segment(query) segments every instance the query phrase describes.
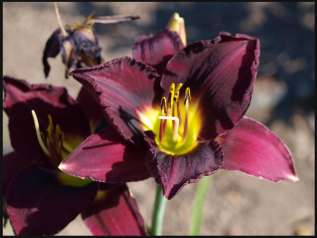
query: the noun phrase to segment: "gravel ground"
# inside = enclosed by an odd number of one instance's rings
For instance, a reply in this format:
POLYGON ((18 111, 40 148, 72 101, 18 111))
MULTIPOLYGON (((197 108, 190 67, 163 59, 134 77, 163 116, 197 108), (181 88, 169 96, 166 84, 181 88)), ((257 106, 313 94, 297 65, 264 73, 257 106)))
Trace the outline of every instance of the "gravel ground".
MULTIPOLYGON (((97 26, 96 30, 106 59, 127 55, 131 55, 131 46, 136 36, 162 30, 172 12, 177 11, 185 17, 189 41, 212 38, 220 31, 238 32, 255 35, 261 39, 262 48, 261 63, 252 103, 248 112, 249 115, 265 123, 287 143, 294 155, 296 168, 300 181, 295 183, 290 182, 272 183, 235 172, 220 171, 212 177, 204 211, 204 219, 201 231, 201 235, 290 235, 295 234, 314 235, 314 179, 315 157, 313 96, 315 79, 314 70, 315 61, 314 54, 314 3, 167 3, 86 3, 60 3, 60 11, 65 24, 80 21, 92 12, 98 15, 127 14, 138 14, 143 18, 136 22, 109 26, 97 26)), ((36 83, 44 82, 41 61, 42 51, 48 37, 57 26, 52 3, 4 3, 3 66, 4 74, 27 80, 36 83)), ((192 202, 196 185, 192 184, 186 186, 175 198, 168 202, 166 217, 164 224, 164 235, 184 235, 188 231, 192 202)), ((154 196, 155 182, 151 179, 141 182, 129 184, 145 219, 149 224, 154 196)), ((74 97, 78 91, 79 84, 73 80, 64 80, 64 69, 60 59, 51 59, 52 70, 47 82, 56 85, 65 85, 74 97)), ((88 235, 89 231, 78 217, 57 235, 88 235)), ((3 118, 3 139, 4 153, 11 150, 8 134, 6 114, 3 118)), ((3 231, 5 235, 13 234, 9 224, 3 231)))

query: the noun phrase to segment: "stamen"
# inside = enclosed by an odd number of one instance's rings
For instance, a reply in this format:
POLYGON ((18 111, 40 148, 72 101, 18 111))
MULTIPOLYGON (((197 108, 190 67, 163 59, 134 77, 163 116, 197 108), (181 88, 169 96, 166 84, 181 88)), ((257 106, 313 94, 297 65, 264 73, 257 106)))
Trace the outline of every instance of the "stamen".
POLYGON ((167 113, 167 110, 166 97, 162 97, 161 104, 161 114, 164 115, 167 113))
POLYGON ((172 110, 172 114, 173 112, 172 116, 179 116, 179 107, 178 103, 179 95, 180 90, 183 84, 181 83, 177 84, 177 85, 176 89, 174 93, 174 99, 173 97, 174 102, 173 106, 175 107, 172 110))
MULTIPOLYGON (((167 114, 167 106, 166 99, 164 96, 161 101, 161 116, 166 116, 167 114)), ((159 138, 160 142, 163 138, 164 133, 165 131, 166 125, 166 121, 164 120, 160 122, 159 138)))
POLYGON ((177 140, 178 136, 178 132, 179 128, 181 115, 180 116, 179 101, 180 90, 183 85, 182 83, 178 83, 176 86, 175 83, 171 83, 170 87, 169 98, 168 96, 168 101, 166 104, 166 98, 164 97, 162 98, 161 105, 161 116, 159 116, 159 119, 162 120, 160 124, 159 139, 161 141, 162 141, 166 127, 166 123, 168 123, 164 120, 170 121, 172 122, 173 134, 173 140, 177 140))
POLYGON ((62 153, 63 145, 63 138, 64 136, 61 130, 59 125, 56 125, 55 137, 57 150, 58 153, 62 153))
POLYGON ((191 99, 190 89, 188 86, 185 91, 185 97, 184 101, 185 107, 185 114, 184 127, 184 131, 183 136, 186 137, 188 129, 188 124, 189 110, 189 106, 191 99))
POLYGON ((179 120, 179 118, 178 117, 168 116, 159 116, 158 119, 163 120, 167 120, 174 121, 173 134, 173 140, 176 141, 178 136, 179 120))
POLYGON ((192 151, 200 142, 198 139, 201 127, 200 113, 199 106, 199 102, 194 100, 191 95, 191 91, 189 87, 185 86, 181 83, 171 83, 169 88, 164 97, 161 98, 160 105, 149 106, 145 106, 141 110, 143 111, 137 111, 140 121, 143 125, 143 130, 147 131, 151 130, 153 132, 155 143, 160 151, 172 156, 179 155, 184 155, 192 151))
POLYGON ((178 118, 178 123, 175 121, 174 120, 173 126, 174 134, 173 132, 174 137, 177 137, 178 133, 178 130, 181 119, 180 121, 180 113, 178 100, 179 98, 179 92, 183 84, 182 83, 178 83, 176 86, 174 93, 173 101, 172 116, 178 118), (174 131, 177 130, 176 132, 174 131))
MULTIPOLYGON (((172 110, 173 108, 173 102, 175 91, 175 83, 172 83, 170 86, 170 91, 168 100, 170 104, 168 109, 170 110, 168 111, 172 110)), ((167 113, 170 114, 169 112, 167 113)))
POLYGON ((40 128, 39 126, 39 122, 36 114, 34 110, 31 111, 32 115, 34 124, 36 132, 37 139, 39 143, 41 148, 46 155, 49 156, 50 156, 50 154, 42 139, 41 134, 40 128))
MULTIPOLYGON (((62 149, 63 148, 65 152, 70 153, 72 152, 73 148, 64 141, 64 139, 63 140, 62 147, 63 145, 62 149)), ((64 138, 64 134, 63 133, 63 138, 64 138)))
POLYGON ((52 137, 53 129, 54 127, 52 117, 51 115, 48 115, 48 121, 47 134, 48 136, 46 137, 50 138, 52 137))

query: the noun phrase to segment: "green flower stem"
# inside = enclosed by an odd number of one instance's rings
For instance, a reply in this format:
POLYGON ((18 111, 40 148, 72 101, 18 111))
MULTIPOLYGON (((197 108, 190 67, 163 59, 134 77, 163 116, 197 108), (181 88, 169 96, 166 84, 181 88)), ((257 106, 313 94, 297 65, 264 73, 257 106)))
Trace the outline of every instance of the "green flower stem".
POLYGON ((211 177, 207 176, 202 178, 198 184, 193 204, 192 211, 192 217, 190 229, 189 234, 192 235, 199 235, 200 233, 200 227, 202 222, 203 216, 203 210, 204 202, 206 198, 208 190, 210 178, 211 177))
POLYGON ((162 230, 164 218, 165 209, 167 200, 163 195, 161 186, 157 184, 155 200, 154 204, 154 208, 152 216, 151 235, 162 235, 162 230))

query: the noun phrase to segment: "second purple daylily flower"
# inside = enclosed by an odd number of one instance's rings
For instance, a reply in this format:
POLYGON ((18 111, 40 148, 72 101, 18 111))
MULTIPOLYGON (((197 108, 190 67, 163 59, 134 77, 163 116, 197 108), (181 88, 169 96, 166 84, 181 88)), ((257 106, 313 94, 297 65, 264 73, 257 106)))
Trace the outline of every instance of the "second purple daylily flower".
POLYGON ((135 44, 133 53, 134 59, 127 57, 121 58, 90 68, 76 70, 71 74, 88 89, 102 108, 107 119, 117 130, 122 137, 114 139, 107 129, 90 136, 71 154, 68 160, 62 162, 59 168, 72 175, 110 183, 120 183, 139 180, 152 176, 162 185, 165 196, 170 200, 184 184, 196 181, 201 177, 212 174, 219 169, 237 170, 273 181, 288 179, 293 181, 297 180, 291 154, 285 144, 272 132, 262 124, 244 115, 250 103, 259 62, 260 44, 258 39, 245 35, 238 34, 234 36, 223 32, 213 40, 207 40, 196 42, 184 47, 177 33, 166 30, 152 37, 144 37, 135 44), (137 148, 140 153, 136 155, 134 148, 137 148))
POLYGON ((90 104, 83 90, 76 100, 70 96, 65 88, 44 84, 30 84, 26 81, 6 76, 3 78, 5 95, 4 102, 4 109, 9 118, 9 129, 11 143, 14 151, 3 156, 4 175, 3 180, 3 197, 6 201, 5 208, 14 231, 16 235, 52 235, 57 233, 76 217, 80 214, 93 235, 146 235, 144 223, 136 203, 125 184, 112 185, 84 180, 67 175, 56 168, 62 160, 66 159, 71 150, 85 138, 90 135, 91 128, 95 127, 97 115, 85 110, 90 104))

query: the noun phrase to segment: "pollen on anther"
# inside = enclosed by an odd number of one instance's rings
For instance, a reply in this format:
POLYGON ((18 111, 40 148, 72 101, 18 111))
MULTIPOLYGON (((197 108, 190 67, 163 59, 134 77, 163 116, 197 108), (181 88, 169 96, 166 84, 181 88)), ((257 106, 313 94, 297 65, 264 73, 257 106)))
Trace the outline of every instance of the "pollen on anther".
POLYGON ((161 114, 163 115, 164 113, 164 116, 167 112, 167 110, 166 97, 162 97, 161 104, 161 114))
POLYGON ((186 105, 186 103, 191 101, 191 96, 190 89, 188 86, 185 91, 185 98, 184 102, 186 105))

